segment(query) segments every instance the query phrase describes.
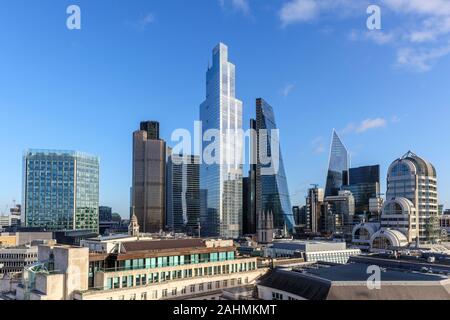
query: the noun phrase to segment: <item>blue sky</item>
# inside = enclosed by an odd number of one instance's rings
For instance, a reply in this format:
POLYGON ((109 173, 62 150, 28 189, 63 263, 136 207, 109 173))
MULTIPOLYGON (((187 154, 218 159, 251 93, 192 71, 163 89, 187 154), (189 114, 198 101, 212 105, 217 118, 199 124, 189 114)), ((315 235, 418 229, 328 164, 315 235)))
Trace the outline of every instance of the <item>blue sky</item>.
POLYGON ((97 155, 101 158, 100 202, 125 216, 128 212, 131 177, 131 136, 141 120, 159 120, 163 137, 168 141, 173 130, 180 128, 192 129, 205 94, 205 72, 213 48, 220 40, 229 46, 231 60, 237 67, 237 95, 244 103, 244 122, 246 126, 255 109, 255 98, 262 97, 273 105, 280 130, 282 149, 293 204, 303 204, 306 190, 312 182, 324 186, 332 128, 336 128, 351 153, 353 166, 380 164, 382 168, 382 188, 385 192, 386 169, 391 162, 410 150, 432 162, 438 170, 440 201, 450 207, 449 129, 450 101, 450 3, 445 0, 372 0, 382 8, 382 31, 369 31, 366 27, 368 1, 359 0, 135 0, 55 1, 1 0, 0 21, 0 151, 0 213, 14 200, 21 201, 22 155, 25 148, 74 149, 97 155), (82 30, 66 29, 66 9, 71 3, 81 7, 82 30))

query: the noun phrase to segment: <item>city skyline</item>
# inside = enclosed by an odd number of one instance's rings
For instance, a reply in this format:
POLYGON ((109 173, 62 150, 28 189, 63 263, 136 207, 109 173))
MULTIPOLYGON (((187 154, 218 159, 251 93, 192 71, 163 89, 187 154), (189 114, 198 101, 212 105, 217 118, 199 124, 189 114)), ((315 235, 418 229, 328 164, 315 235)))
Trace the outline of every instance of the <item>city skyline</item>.
MULTIPOLYGON (((216 3, 201 3, 214 13, 218 25, 186 49, 186 40, 163 45, 163 38, 152 31, 167 27, 164 17, 167 7, 163 4, 133 4, 122 17, 117 10, 112 15, 122 21, 146 21, 144 12, 156 12, 154 21, 138 27, 124 23, 105 27, 101 12, 102 3, 92 4, 80 1, 83 10, 95 16, 96 21, 86 19, 79 33, 73 34, 58 25, 58 8, 44 1, 41 7, 31 4, 33 14, 48 12, 50 19, 41 26, 46 33, 41 44, 27 40, 39 31, 29 30, 29 12, 16 22, 1 13, 0 20, 12 27, 14 38, 7 35, 5 44, 16 52, 33 52, 33 57, 23 53, 15 63, 3 66, 5 71, 0 77, 0 86, 6 90, 0 97, 0 109, 14 121, 4 121, 0 129, 2 138, 14 135, 14 139, 2 139, 0 145, 7 155, 0 159, 1 175, 6 184, 0 187, 0 212, 13 205, 12 200, 21 201, 21 158, 24 150, 30 148, 82 150, 100 156, 100 204, 110 206, 124 217, 129 215, 129 188, 131 184, 131 134, 139 122, 150 119, 161 122, 162 137, 171 146, 170 133, 177 128, 191 128, 198 115, 198 104, 202 99, 203 74, 212 46, 223 40, 231 49, 231 61, 237 65, 237 94, 244 102, 244 129, 253 115, 252 105, 256 97, 263 96, 275 106, 292 205, 304 204, 307 189, 312 182, 325 188, 327 154, 329 134, 335 127, 352 154, 352 167, 381 164, 381 192, 386 192, 386 174, 389 164, 409 150, 421 155, 436 165, 440 194, 439 203, 450 205, 450 191, 445 187, 450 179, 450 172, 446 164, 450 152, 438 144, 445 135, 445 126, 449 113, 449 93, 443 88, 449 77, 450 63, 444 56, 435 67, 420 73, 392 68, 391 54, 385 47, 367 42, 349 41, 344 36, 354 28, 364 28, 365 11, 359 16, 342 21, 333 32, 323 30, 327 25, 320 20, 316 25, 290 24, 280 28, 280 22, 256 5, 251 6, 253 18, 249 18, 228 6, 222 7, 216 3), (122 55, 111 53, 117 48, 112 38, 102 38, 108 54, 105 62, 100 63, 101 54, 95 54, 97 37, 105 34, 123 39, 132 36, 124 45, 137 51, 126 55, 135 76, 116 65, 122 55), (266 33, 271 34, 275 49, 268 45, 256 58, 251 49, 266 33), (67 58, 55 63, 44 57, 52 52, 67 58), (174 60, 182 48, 191 63, 174 60), (219 29, 232 21, 237 27, 225 32, 219 29), (20 125, 34 129, 32 134, 19 132, 20 125), (93 80, 86 79, 88 67, 94 68, 93 80), (303 36, 311 47, 305 47, 299 36, 303 36), (319 70, 319 64, 324 64, 330 68, 319 70), (239 37, 239 25, 246 28, 239 37), (147 39, 154 39, 150 44, 141 44, 147 39), (11 79, 14 73, 22 81, 11 79), (351 61, 344 54, 353 53, 351 61), (424 109, 430 117, 423 119, 424 109), (176 88, 180 97, 171 93, 176 88), (369 61, 357 57, 370 56, 369 61), (328 95, 323 95, 324 87, 328 95)), ((196 26, 182 31, 169 29, 165 35, 195 34, 196 26)), ((386 18, 387 31, 394 29, 396 24, 386 18)), ((5 51, 5 61, 13 60, 12 55, 5 51)), ((8 28, 2 28, 0 35, 8 34, 8 28)), ((20 1, 11 8, 22 5, 20 1)))

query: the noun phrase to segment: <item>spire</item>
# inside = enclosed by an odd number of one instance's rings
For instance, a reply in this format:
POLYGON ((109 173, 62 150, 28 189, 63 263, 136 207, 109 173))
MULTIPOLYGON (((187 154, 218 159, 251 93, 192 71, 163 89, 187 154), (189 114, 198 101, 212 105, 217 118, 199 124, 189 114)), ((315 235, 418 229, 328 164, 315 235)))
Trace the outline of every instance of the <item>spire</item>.
POLYGON ((140 227, 138 221, 138 219, 135 213, 135 206, 133 206, 132 211, 132 216, 130 220, 130 223, 128 228, 128 232, 130 236, 135 236, 139 238, 139 231, 140 227))

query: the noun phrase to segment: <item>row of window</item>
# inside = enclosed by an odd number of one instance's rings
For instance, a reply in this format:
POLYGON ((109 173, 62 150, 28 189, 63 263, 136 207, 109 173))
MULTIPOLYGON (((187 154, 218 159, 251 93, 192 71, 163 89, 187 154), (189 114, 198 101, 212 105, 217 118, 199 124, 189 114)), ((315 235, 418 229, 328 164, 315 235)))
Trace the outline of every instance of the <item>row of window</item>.
MULTIPOLYGON (((127 295, 121 295, 116 298, 119 300, 136 300, 140 297, 140 300, 147 300, 150 296, 152 300, 161 299, 180 296, 188 294, 194 294, 198 292, 205 292, 223 288, 238 286, 249 283, 248 277, 241 278, 219 281, 210 282, 195 284, 188 286, 184 286, 180 288, 175 287, 170 289, 154 290, 147 292, 143 292, 139 294, 134 293, 127 295)), ((106 299, 109 300, 113 300, 113 296, 106 299)))
POLYGON ((124 262, 120 262, 118 269, 121 270, 127 270, 150 269, 172 266, 176 266, 194 264, 214 262, 224 261, 235 260, 235 254, 234 250, 229 252, 225 252, 204 254, 196 254, 176 256, 169 256, 154 258, 137 259, 129 260, 125 260, 124 262))
MULTIPOLYGON (((284 300, 284 295, 280 293, 274 292, 272 292, 272 300, 284 300)), ((289 297, 288 295, 287 300, 299 300, 295 298, 294 298, 290 296, 289 297)))
POLYGON ((256 270, 256 262, 249 262, 247 263, 243 263, 219 266, 215 266, 200 268, 159 272, 144 274, 111 277, 108 276, 105 289, 107 290, 131 287, 136 287, 165 282, 173 280, 207 276, 235 273, 256 270))

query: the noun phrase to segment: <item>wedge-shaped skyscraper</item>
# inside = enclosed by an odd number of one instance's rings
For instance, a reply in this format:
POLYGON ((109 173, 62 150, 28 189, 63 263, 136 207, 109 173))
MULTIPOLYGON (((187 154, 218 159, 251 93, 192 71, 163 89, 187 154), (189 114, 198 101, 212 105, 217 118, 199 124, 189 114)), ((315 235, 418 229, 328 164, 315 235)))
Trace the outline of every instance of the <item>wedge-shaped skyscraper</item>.
POLYGON ((325 197, 332 196, 337 196, 343 185, 348 183, 349 162, 349 154, 346 148, 335 130, 333 130, 332 138, 332 142, 330 150, 330 154, 328 170, 325 192, 325 197))
POLYGON ((292 209, 281 150, 278 131, 272 106, 260 98, 256 100, 256 117, 257 147, 256 184, 256 200, 262 203, 256 207, 264 212, 273 212, 274 229, 283 230, 287 228, 288 232, 292 232, 295 224, 292 209))

